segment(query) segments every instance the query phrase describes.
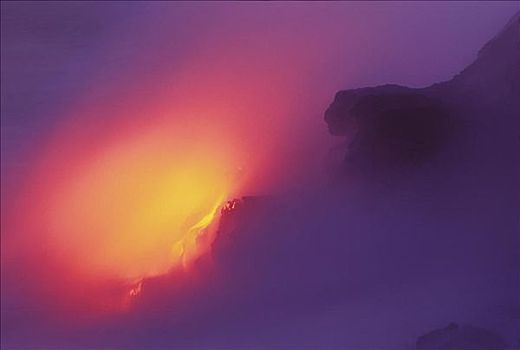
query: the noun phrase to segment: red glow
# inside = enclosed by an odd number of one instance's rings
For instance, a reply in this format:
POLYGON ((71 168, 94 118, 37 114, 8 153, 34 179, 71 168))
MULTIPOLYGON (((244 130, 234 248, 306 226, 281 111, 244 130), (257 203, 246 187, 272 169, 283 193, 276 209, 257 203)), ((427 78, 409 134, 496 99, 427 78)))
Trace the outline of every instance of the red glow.
POLYGON ((127 136, 106 143, 90 156, 79 155, 71 159, 61 157, 45 164, 57 166, 64 177, 57 173, 43 185, 42 204, 38 225, 45 229, 47 237, 58 251, 69 256, 89 273, 132 279, 165 273, 176 263, 199 255, 197 240, 198 231, 205 229, 213 221, 199 222, 212 212, 237 188, 236 169, 230 159, 231 152, 223 142, 213 145, 211 135, 199 132, 199 137, 184 136, 161 125, 150 130, 127 136), (188 250, 181 253, 177 247, 188 250))
MULTIPOLYGON (((25 252, 39 265, 60 265, 60 275, 48 274, 49 284, 76 299, 84 289, 107 280, 123 280, 125 287, 139 279, 165 273, 176 267, 182 268, 208 251, 221 205, 231 198, 257 192, 286 170, 280 170, 281 159, 287 159, 286 145, 295 142, 288 131, 293 129, 294 117, 290 119, 291 104, 297 102, 305 72, 309 72, 310 63, 301 52, 307 52, 307 42, 297 42, 285 49, 287 39, 274 35, 269 43, 285 54, 274 55, 262 46, 251 46, 254 36, 215 47, 202 48, 184 60, 173 62, 157 61, 157 71, 126 71, 123 67, 109 77, 92 77, 92 89, 73 102, 60 118, 27 179, 27 183, 11 218, 16 224, 9 229, 16 232, 16 250, 25 252), (75 286, 52 283, 66 274, 74 276, 75 286)), ((134 59, 150 61, 150 57, 163 57, 161 49, 155 48, 154 55, 134 59)))

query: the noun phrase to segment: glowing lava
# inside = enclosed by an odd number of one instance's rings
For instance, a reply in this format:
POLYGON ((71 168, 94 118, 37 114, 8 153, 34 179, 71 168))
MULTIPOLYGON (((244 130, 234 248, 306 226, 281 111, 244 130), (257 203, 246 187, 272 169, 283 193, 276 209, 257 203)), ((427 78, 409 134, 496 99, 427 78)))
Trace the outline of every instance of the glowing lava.
POLYGON ((182 238, 175 243, 172 249, 172 254, 176 264, 179 262, 185 267, 190 261, 198 256, 203 248, 208 248, 213 238, 212 232, 210 230, 211 224, 215 222, 216 216, 223 202, 224 197, 218 199, 212 209, 195 224, 194 224, 182 238))
POLYGON ((135 297, 139 296, 142 290, 143 282, 141 279, 135 286, 136 287, 131 288, 130 293, 129 291, 129 296, 131 297, 135 297))
POLYGON ((154 129, 131 134, 106 144, 88 156, 68 158, 60 154, 55 161, 47 160, 44 169, 55 169, 51 175, 47 173, 43 180, 44 188, 39 199, 39 207, 35 210, 42 214, 37 223, 54 251, 85 272, 99 276, 111 276, 133 280, 166 273, 174 266, 184 266, 205 252, 212 240, 211 229, 220 207, 231 194, 235 178, 233 165, 227 157, 230 153, 222 140, 217 146, 212 142, 215 138, 201 132, 198 137, 180 136, 177 129, 173 131, 163 128, 154 129))

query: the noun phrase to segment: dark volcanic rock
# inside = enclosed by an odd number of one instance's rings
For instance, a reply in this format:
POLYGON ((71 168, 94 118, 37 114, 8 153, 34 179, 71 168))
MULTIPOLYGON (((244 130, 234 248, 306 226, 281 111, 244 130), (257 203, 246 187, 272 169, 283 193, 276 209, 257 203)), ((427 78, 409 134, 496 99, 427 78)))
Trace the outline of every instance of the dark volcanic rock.
POLYGON ((477 59, 449 82, 458 90, 464 90, 479 95, 483 95, 495 102, 505 102, 506 98, 513 102, 512 99, 520 100, 520 11, 511 19, 502 30, 479 51, 477 59))
POLYGON ((427 162, 433 161, 440 151, 447 148, 454 138, 460 140, 468 135, 467 128, 480 123, 479 127, 485 127, 489 134, 496 133, 495 139, 512 139, 520 124, 520 36, 520 11, 509 22, 501 32, 481 49, 476 60, 450 81, 436 84, 426 88, 415 89, 396 85, 390 85, 341 91, 337 93, 333 102, 325 112, 325 120, 332 135, 343 136, 355 133, 345 159, 346 172, 360 171, 366 175, 386 176, 405 167, 418 167, 427 162))
POLYGON ((327 111, 325 116, 332 134, 337 135, 345 134, 349 128, 354 128, 357 134, 351 146, 348 161, 365 170, 375 170, 388 169, 394 166, 417 165, 429 159, 435 155, 443 142, 449 138, 451 125, 449 116, 439 101, 415 90, 396 86, 385 86, 380 88, 345 91, 338 94, 334 102, 327 111))
POLYGON ((504 342, 499 336, 492 332, 487 330, 470 326, 460 326, 454 322, 444 328, 434 330, 418 338, 416 345, 416 350, 501 350, 507 348, 504 342))

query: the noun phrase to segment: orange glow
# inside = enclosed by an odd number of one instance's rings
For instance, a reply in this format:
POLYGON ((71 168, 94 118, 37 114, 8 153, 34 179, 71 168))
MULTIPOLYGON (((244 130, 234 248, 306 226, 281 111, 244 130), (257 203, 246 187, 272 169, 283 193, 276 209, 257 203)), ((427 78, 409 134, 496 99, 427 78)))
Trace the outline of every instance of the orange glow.
MULTIPOLYGON (((9 212, 9 230, 16 233, 10 237, 10 251, 22 260, 42 278, 39 286, 60 303, 68 298, 90 310, 98 303, 102 309, 118 309, 121 299, 115 301, 106 281, 115 281, 123 287, 114 294, 128 296, 135 281, 180 269, 192 274, 195 269, 185 269, 210 249, 222 206, 227 200, 246 194, 271 193, 276 184, 283 189, 296 180, 292 172, 313 156, 295 157, 300 152, 296 140, 301 138, 306 146, 310 145, 301 116, 302 87, 310 75, 313 64, 308 58, 308 41, 295 42, 292 36, 283 37, 273 33, 269 40, 263 40, 264 28, 257 33, 216 44, 215 37, 200 43, 182 57, 171 57, 162 41, 152 45, 141 57, 132 57, 131 64, 105 70, 85 80, 85 90, 64 105, 56 122, 49 126, 42 149, 35 151, 34 162, 24 174, 24 183, 9 212), (262 43, 258 48, 250 43, 262 43)), ((322 125, 318 117, 315 124, 322 125)))
POLYGON ((129 296, 134 297, 135 297, 139 296, 142 290, 143 281, 141 280, 140 280, 135 287, 132 288, 129 293, 129 296))
POLYGON ((210 225, 215 222, 216 216, 224 198, 220 197, 215 203, 212 209, 205 215, 184 234, 182 238, 175 243, 172 249, 172 253, 175 264, 181 263, 185 267, 191 260, 200 254, 200 250, 203 246, 207 249, 212 240, 210 229, 210 225))
POLYGON ((77 262, 88 272, 131 279, 147 277, 165 273, 174 266, 185 265, 201 254, 208 245, 200 236, 207 236, 208 227, 214 220, 220 206, 231 193, 235 180, 233 167, 227 157, 226 148, 222 142, 218 148, 202 139, 208 135, 195 139, 182 137, 162 128, 158 128, 129 137, 106 146, 73 170, 70 177, 53 184, 52 190, 46 198, 46 208, 43 223, 53 244, 57 249, 77 262))

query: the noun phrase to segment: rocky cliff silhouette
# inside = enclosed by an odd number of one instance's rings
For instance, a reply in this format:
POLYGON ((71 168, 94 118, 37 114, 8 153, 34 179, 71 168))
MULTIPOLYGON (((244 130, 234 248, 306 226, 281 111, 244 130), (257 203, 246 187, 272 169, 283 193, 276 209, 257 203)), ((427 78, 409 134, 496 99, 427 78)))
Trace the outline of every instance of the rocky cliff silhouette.
MULTIPOLYGON (((325 120, 332 135, 343 136, 355 129, 355 136, 346 155, 343 170, 348 173, 360 172, 365 176, 389 176, 406 168, 417 167, 434 162, 452 142, 457 142, 457 150, 472 148, 473 152, 483 144, 467 144, 479 139, 477 128, 501 140, 503 150, 495 151, 510 153, 518 150, 518 132, 520 124, 520 48, 519 11, 500 32, 481 49, 476 60, 457 75, 453 79, 424 88, 412 88, 396 85, 388 85, 339 91, 325 113, 325 120)), ((484 145, 488 148, 497 148, 492 145, 484 145)), ((457 156, 469 156, 471 152, 457 156)))
MULTIPOLYGON (((251 315, 256 314, 256 300, 268 299, 275 305, 276 317, 263 308, 262 315, 267 319, 276 319, 281 309, 287 318, 294 309, 324 310, 331 307, 336 313, 319 318, 333 338, 339 338, 347 344, 375 344, 384 348, 400 347, 381 335, 382 329, 400 334, 412 341, 417 337, 454 320, 466 324, 445 342, 421 336, 417 349, 501 349, 505 346, 500 337, 504 335, 510 345, 515 342, 518 302, 518 243, 520 119, 520 12, 480 51, 476 60, 452 79, 423 88, 388 85, 340 91, 324 115, 331 135, 344 136, 355 134, 339 172, 339 178, 347 183, 348 190, 343 192, 332 185, 334 194, 319 194, 309 198, 284 200, 273 198, 260 209, 245 202, 232 220, 237 225, 222 229, 214 245, 213 257, 237 292, 233 297, 241 300, 251 315), (399 301, 391 296, 393 292, 407 299, 405 310, 399 308, 399 301), (401 320, 412 320, 416 328, 404 329, 401 320), (376 314, 394 321, 381 324, 376 314), (374 190, 380 182, 386 187, 383 191, 374 190), (365 332, 374 336, 372 340, 362 339, 365 332), (361 325, 364 316, 369 320, 366 326, 361 325), (377 297, 366 297, 373 292, 377 297)), ((324 341, 310 328, 303 337, 307 343, 333 348, 338 344, 324 341)), ((283 336, 273 341, 293 341, 283 336)))
POLYGON ((222 211, 219 229, 210 254, 196 263, 188 275, 176 274, 146 281, 136 311, 144 319, 139 323, 145 330, 154 325, 157 330, 137 339, 142 344, 166 347, 163 343, 153 344, 165 332, 178 343, 196 348, 323 349, 476 349, 495 350, 516 345, 518 314, 518 257, 519 163, 518 38, 519 14, 482 50, 476 61, 451 80, 420 89, 391 85, 338 92, 325 116, 332 135, 345 135, 354 127, 357 133, 343 163, 340 179, 347 179, 347 187, 331 185, 308 193, 268 197, 248 197, 226 204, 222 211), (354 173, 364 182, 350 182, 354 173), (159 313, 155 315, 152 310, 170 310, 170 314, 159 313), (450 321, 462 325, 445 327, 450 321), (380 192, 380 179, 387 186, 380 192))

